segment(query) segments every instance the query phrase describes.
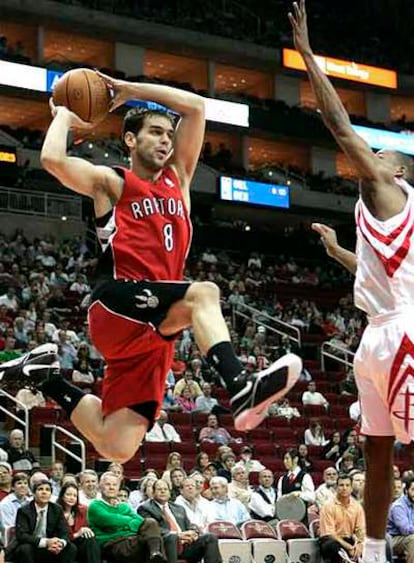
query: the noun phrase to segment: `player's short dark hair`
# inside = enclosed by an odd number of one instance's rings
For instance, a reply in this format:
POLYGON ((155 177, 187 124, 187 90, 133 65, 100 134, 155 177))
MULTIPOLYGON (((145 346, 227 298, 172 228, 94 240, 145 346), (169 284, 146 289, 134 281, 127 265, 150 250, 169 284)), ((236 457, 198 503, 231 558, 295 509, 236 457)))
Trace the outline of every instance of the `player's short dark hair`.
POLYGON ((160 116, 165 118, 169 120, 175 129, 176 122, 173 115, 165 110, 157 109, 152 109, 136 107, 129 110, 126 114, 124 118, 122 132, 122 139, 124 139, 126 133, 131 132, 136 136, 142 128, 144 124, 146 118, 152 116, 160 116))

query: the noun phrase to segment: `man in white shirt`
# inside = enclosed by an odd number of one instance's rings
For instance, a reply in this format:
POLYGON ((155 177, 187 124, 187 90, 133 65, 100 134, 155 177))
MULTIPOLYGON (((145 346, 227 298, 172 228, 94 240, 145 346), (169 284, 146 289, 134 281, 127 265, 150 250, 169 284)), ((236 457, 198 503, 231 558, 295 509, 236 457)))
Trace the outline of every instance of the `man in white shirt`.
POLYGON ((201 530, 205 531, 209 522, 210 505, 210 501, 201 496, 197 489, 196 483, 193 478, 185 478, 181 486, 181 494, 176 498, 175 503, 183 507, 191 524, 197 525, 201 530))
POLYGON ((323 483, 316 489, 315 494, 315 503, 319 510, 327 502, 335 498, 336 494, 336 486, 338 477, 338 473, 335 467, 327 467, 323 473, 323 483))
POLYGON ((19 304, 15 295, 15 290, 13 287, 9 287, 6 293, 0 296, 0 305, 2 305, 6 306, 7 310, 10 310, 17 311, 19 304))
POLYGON ((329 407, 329 403, 325 397, 321 393, 316 391, 316 384, 314 381, 310 381, 308 385, 308 390, 303 393, 302 397, 302 401, 303 405, 313 405, 322 406, 328 409, 329 407))
POLYGON ((175 430, 174 426, 168 423, 168 413, 164 410, 160 410, 158 420, 154 424, 151 430, 147 433, 145 437, 145 441, 152 442, 181 442, 181 438, 177 431, 175 430))
POLYGON ((0 503, 0 517, 1 527, 3 528, 11 526, 15 526, 17 512, 20 507, 25 504, 31 499, 29 489, 28 477, 26 473, 19 472, 14 475, 12 479, 12 492, 5 497, 0 503))
POLYGON ((210 481, 210 487, 213 497, 211 501, 211 511, 209 517, 211 523, 219 520, 229 521, 236 525, 243 523, 251 518, 250 514, 244 504, 236 498, 229 497, 228 490, 228 481, 223 477, 216 476, 218 477, 212 477, 210 481))
POLYGON ((79 499, 79 503, 83 505, 88 506, 93 500, 101 498, 101 494, 98 489, 98 478, 97 474, 94 470, 86 469, 81 473, 80 478, 79 499))
POLYGON ((263 469, 259 474, 259 486, 253 492, 249 504, 249 508, 252 518, 262 520, 266 522, 270 521, 276 518, 276 507, 277 493, 274 484, 274 477, 272 472, 268 469, 263 469))
POLYGON ((217 399, 211 396, 212 388, 210 383, 206 382, 202 385, 202 395, 198 396, 195 402, 195 409, 198 413, 202 413, 209 414, 211 413, 214 407, 218 406, 218 402, 217 399))

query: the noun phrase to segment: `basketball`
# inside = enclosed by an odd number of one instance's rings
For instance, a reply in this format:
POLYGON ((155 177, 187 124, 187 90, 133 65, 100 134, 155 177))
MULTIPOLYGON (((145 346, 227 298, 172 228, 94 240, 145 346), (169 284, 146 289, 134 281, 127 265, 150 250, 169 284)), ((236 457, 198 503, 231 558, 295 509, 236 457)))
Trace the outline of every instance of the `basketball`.
POLYGON ((101 121, 107 114, 111 97, 108 89, 103 79, 92 70, 83 68, 71 70, 67 72, 58 80, 53 91, 53 101, 56 106, 63 105, 76 114, 84 121, 93 123, 101 121))

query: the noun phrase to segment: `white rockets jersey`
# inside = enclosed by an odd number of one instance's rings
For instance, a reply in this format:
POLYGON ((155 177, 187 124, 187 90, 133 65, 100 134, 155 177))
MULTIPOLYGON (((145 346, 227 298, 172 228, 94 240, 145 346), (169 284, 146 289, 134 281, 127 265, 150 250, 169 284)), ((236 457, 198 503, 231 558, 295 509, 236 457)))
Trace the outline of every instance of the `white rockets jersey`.
POLYGON ((396 178, 396 182, 407 194, 407 200, 404 208, 400 213, 385 221, 381 221, 372 216, 360 197, 355 208, 355 214, 357 229, 357 244, 356 248, 357 264, 357 269, 354 287, 354 301, 356 306, 364 311, 371 317, 381 314, 404 310, 408 307, 414 308, 414 190, 406 181, 396 178))

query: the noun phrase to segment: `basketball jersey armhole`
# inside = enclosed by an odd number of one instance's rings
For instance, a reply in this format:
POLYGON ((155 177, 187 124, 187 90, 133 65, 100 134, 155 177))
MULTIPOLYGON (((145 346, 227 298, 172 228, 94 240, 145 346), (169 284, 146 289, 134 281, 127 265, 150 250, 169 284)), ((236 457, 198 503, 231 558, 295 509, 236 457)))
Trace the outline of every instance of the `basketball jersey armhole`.
POLYGON ((407 194, 407 200, 402 210, 395 215, 383 221, 380 220, 374 217, 368 208, 364 203, 360 196, 355 208, 356 220, 362 214, 364 221, 375 228, 380 228, 381 230, 388 231, 387 227, 393 229, 401 224, 407 217, 407 216, 414 207, 414 199, 412 191, 413 189, 404 181, 395 183, 407 194))

